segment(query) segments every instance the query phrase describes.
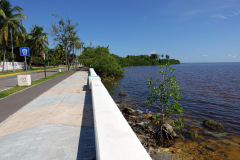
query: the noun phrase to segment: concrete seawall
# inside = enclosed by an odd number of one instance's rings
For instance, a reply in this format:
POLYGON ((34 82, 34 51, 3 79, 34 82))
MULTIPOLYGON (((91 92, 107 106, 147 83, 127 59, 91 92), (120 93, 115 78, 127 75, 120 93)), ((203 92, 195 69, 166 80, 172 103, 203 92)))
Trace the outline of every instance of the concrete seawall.
POLYGON ((90 68, 89 82, 91 89, 93 109, 94 119, 95 140, 96 146, 96 156, 97 160, 152 160, 148 154, 127 122, 118 108, 114 101, 101 81, 99 75, 98 77, 93 68, 90 68))

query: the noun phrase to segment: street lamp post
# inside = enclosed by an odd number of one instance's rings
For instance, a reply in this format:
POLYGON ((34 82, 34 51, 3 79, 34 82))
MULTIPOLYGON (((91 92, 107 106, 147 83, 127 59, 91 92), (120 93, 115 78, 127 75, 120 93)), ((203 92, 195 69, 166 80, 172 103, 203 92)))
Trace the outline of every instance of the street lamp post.
POLYGON ((44 65, 45 77, 46 79, 46 63, 45 56, 45 52, 43 56, 44 56, 44 65))
POLYGON ((45 77, 46 79, 46 67, 45 54, 44 52, 40 52, 39 55, 43 55, 44 63, 44 67, 45 77))

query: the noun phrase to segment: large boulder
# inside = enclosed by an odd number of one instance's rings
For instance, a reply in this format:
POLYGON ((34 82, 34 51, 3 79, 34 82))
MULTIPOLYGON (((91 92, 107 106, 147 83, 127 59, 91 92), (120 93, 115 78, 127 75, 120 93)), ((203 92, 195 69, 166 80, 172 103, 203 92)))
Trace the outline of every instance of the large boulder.
POLYGON ((163 153, 159 153, 161 154, 155 154, 151 155, 152 159, 155 160, 172 160, 172 159, 170 155, 163 153))
POLYGON ((222 124, 214 121, 215 120, 207 120, 203 121, 204 128, 205 127, 212 130, 217 131, 222 131, 224 128, 222 124))
POLYGON ((123 92, 119 92, 119 96, 127 96, 127 94, 123 92))
POLYGON ((137 115, 138 113, 138 111, 136 111, 130 108, 126 107, 122 109, 122 113, 123 113, 127 115, 137 115))
POLYGON ((191 129, 189 133, 191 138, 194 140, 197 140, 198 136, 198 130, 194 129, 191 129))
POLYGON ((178 137, 174 130, 173 131, 173 127, 171 125, 167 124, 163 124, 163 135, 166 139, 170 139, 177 138, 178 137), (167 135, 167 137, 164 136, 167 135))

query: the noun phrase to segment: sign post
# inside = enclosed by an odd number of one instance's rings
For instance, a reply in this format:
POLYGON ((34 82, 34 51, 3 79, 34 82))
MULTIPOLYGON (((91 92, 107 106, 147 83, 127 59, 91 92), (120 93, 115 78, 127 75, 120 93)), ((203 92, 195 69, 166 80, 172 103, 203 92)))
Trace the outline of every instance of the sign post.
POLYGON ((26 56, 30 56, 29 48, 27 47, 23 47, 21 48, 20 49, 20 56, 24 56, 25 58, 25 62, 26 74, 27 72, 27 65, 26 56))
POLYGON ((20 56, 24 56, 25 57, 25 61, 26 73, 27 75, 18 75, 18 86, 30 86, 31 84, 31 76, 30 74, 27 74, 27 66, 26 56, 30 56, 29 48, 27 47, 24 47, 20 48, 20 56))

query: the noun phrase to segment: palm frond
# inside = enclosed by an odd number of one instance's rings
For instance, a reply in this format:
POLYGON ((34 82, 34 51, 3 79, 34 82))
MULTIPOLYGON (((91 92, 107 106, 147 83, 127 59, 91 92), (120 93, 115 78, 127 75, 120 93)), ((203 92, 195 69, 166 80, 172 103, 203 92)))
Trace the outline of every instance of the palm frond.
POLYGON ((12 14, 12 18, 18 18, 23 19, 27 19, 27 16, 25 14, 21 13, 17 13, 13 15, 12 14))
POLYGON ((4 11, 1 9, 0 10, 0 16, 4 19, 2 20, 6 19, 6 15, 4 11))
POLYGON ((24 10, 20 7, 18 6, 16 6, 12 8, 11 7, 10 12, 14 12, 19 11, 17 12, 22 12, 24 10))

